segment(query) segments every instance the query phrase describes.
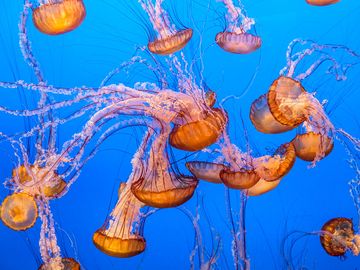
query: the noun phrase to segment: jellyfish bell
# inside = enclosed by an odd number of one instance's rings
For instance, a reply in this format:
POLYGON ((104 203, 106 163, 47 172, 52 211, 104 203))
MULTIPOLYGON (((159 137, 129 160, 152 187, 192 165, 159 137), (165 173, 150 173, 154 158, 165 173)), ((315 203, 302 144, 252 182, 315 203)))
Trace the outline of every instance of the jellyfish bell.
POLYGON ((82 22, 86 16, 86 12, 84 4, 82 0, 66 0, 56 1, 46 0, 44 4, 42 4, 38 7, 33 10, 33 22, 37 29, 41 32, 50 35, 57 35, 65 33, 73 30, 77 28, 82 22))
POLYGON ((272 190, 276 188, 279 184, 281 182, 282 178, 280 178, 274 181, 270 181, 270 182, 263 179, 260 179, 255 185, 248 189, 245 189, 243 192, 248 196, 259 196, 271 191, 272 190))
POLYGON ((340 217, 338 218, 334 218, 328 221, 323 225, 321 230, 325 233, 320 236, 320 241, 322 246, 326 252, 331 256, 343 256, 346 252, 353 244, 352 242, 354 238, 354 232, 352 220, 347 218, 340 217))
POLYGON ((209 146, 217 141, 221 135, 226 125, 227 121, 227 117, 223 111, 219 109, 212 109, 207 116, 200 120, 187 123, 180 125, 175 126, 171 132, 169 138, 170 145, 176 148, 187 151, 196 151, 201 150, 209 146))
POLYGON ((292 142, 295 148, 296 156, 305 161, 313 161, 321 155, 327 156, 332 151, 334 144, 333 139, 328 136, 313 132, 308 132, 303 134, 299 134, 294 138, 292 142))
POLYGON ((146 241, 142 236, 138 235, 132 235, 130 238, 124 239, 118 237, 106 235, 105 231, 99 230, 94 233, 93 238, 93 242, 96 247, 103 252, 108 255, 113 257, 124 258, 132 257, 137 255, 141 253, 145 250, 146 246, 146 241))
POLYGON ((306 0, 307 3, 314 6, 325 6, 333 4, 340 2, 340 0, 306 0))
POLYGON ((256 50, 261 47, 262 42, 260 37, 245 32, 239 33, 224 31, 226 32, 219 32, 216 36, 215 40, 218 45, 225 51, 237 54, 248 54, 256 50))
POLYGON ((198 179, 200 179, 213 183, 218 183, 216 184, 222 183, 222 181, 220 177, 220 172, 228 167, 224 166, 226 165, 209 162, 193 161, 189 162, 186 162, 186 166, 191 173, 198 179))
POLYGON ((131 190, 137 199, 147 205, 158 208, 165 208, 176 207, 188 201, 193 195, 198 183, 197 178, 186 176, 179 176, 174 173, 166 171, 154 171, 145 174, 145 175, 131 185, 131 190))
MULTIPOLYGON (((60 266, 62 270, 80 270, 80 265, 75 259, 71 258, 59 258, 61 259, 60 264, 61 264, 60 266)), ((50 270, 59 269, 59 262, 55 261, 56 262, 49 261, 51 262, 43 264, 37 269, 40 270, 50 270)), ((55 260, 57 259, 56 257, 55 260)))
POLYGON ((256 185, 260 178, 254 170, 250 170, 242 169, 242 170, 234 172, 233 172, 229 170, 222 170, 220 173, 220 177, 223 183, 228 187, 234 189, 240 189, 238 190, 248 189, 256 185))
POLYGON ((263 94, 257 99, 252 103, 250 111, 250 117, 251 121, 257 130, 263 133, 272 134, 276 134, 288 131, 293 129, 294 127, 282 124, 276 120, 270 111, 267 100, 267 94, 263 94))
POLYGON ((55 172, 47 167, 43 167, 35 165, 32 165, 27 168, 24 164, 12 170, 12 177, 20 186, 19 188, 23 191, 34 196, 44 196, 48 198, 57 198, 61 196, 66 189, 67 185, 65 181, 55 172))
POLYGON ((185 47, 192 37, 193 33, 192 29, 188 28, 183 30, 178 31, 171 35, 162 38, 158 38, 148 43, 148 47, 149 51, 155 54, 162 55, 167 55, 175 53, 175 52, 179 51, 185 47))
POLYGON ((305 108, 307 104, 306 101, 306 92, 301 83, 289 77, 281 76, 273 82, 268 91, 267 96, 267 100, 270 111, 274 118, 279 122, 284 125, 292 127, 296 127, 302 123, 307 119, 306 112, 305 108))
POLYGON ((38 210, 35 198, 25 193, 14 193, 14 194, 7 196, 2 203, 0 210, 0 217, 3 223, 8 227, 12 229, 17 231, 21 231, 26 230, 32 227, 35 223, 38 216, 38 210))
POLYGON ((253 161, 256 173, 265 181, 275 181, 280 178, 286 175, 290 171, 294 164, 296 159, 295 149, 294 145, 290 142, 282 145, 277 149, 273 156, 266 155, 255 159, 253 161))

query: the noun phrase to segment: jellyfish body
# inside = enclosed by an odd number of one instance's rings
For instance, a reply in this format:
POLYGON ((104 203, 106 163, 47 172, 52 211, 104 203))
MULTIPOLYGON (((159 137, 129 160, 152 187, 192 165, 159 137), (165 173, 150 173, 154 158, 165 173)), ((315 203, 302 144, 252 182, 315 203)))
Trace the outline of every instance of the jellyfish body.
POLYGON ((248 196, 259 196, 264 194, 276 188, 279 184, 282 179, 283 178, 279 178, 279 179, 272 181, 265 181, 264 179, 260 179, 255 185, 250 188, 243 191, 248 196))
POLYGON ((14 193, 14 194, 7 196, 4 200, 1 206, 0 211, 0 215, 1 219, 6 226, 14 230, 20 231, 29 229, 34 225, 38 216, 38 210, 35 198, 25 193, 14 193))
POLYGON ((234 189, 242 190, 244 189, 248 189, 254 186, 260 179, 260 178, 254 170, 250 170, 242 169, 242 170, 234 172, 233 172, 229 170, 222 170, 220 173, 220 177, 223 183, 228 187, 234 189))
MULTIPOLYGON (((80 265, 75 259, 71 258, 61 258, 62 270, 80 270, 80 265)), ((55 264, 55 266, 50 263, 52 262, 46 264, 42 264, 38 269, 39 270, 50 270, 57 269, 56 266, 58 266, 58 263, 55 264)))
POLYGON ((176 148, 187 151, 196 151, 201 150, 209 146, 217 141, 225 127, 227 122, 227 118, 225 114, 222 110, 217 109, 213 109, 206 117, 197 121, 186 123, 180 126, 178 125, 171 131, 169 139, 170 145, 176 148))
POLYGON ((222 181, 220 177, 220 172, 227 168, 226 165, 209 162, 191 161, 193 162, 186 162, 186 166, 191 173, 198 179, 200 179, 213 183, 218 183, 216 184, 222 183, 222 181))
POLYGON ((119 198, 115 207, 112 211, 109 218, 106 221, 104 225, 93 234, 93 243, 102 252, 110 256, 124 258, 135 256, 144 251, 146 246, 146 242, 139 231, 140 215, 140 210, 143 205, 132 193, 129 188, 129 183, 123 186, 119 198))
POLYGON ((56 198, 60 196, 65 190, 67 186, 66 182, 55 172, 48 168, 35 165, 28 166, 22 165, 13 170, 12 175, 13 180, 15 181, 21 190, 25 192, 34 196, 44 196, 48 198, 56 198))
POLYGON ((193 30, 191 29, 186 29, 176 32, 169 36, 162 38, 155 39, 155 40, 148 43, 148 47, 149 51, 155 54, 162 55, 167 55, 172 54, 184 48, 186 45, 190 40, 193 34, 193 30))
POLYGON ((313 161, 321 154, 319 153, 324 153, 323 157, 327 156, 332 151, 334 144, 333 139, 328 136, 313 132, 308 132, 303 134, 299 134, 294 138, 292 142, 295 148, 296 156, 305 161, 313 161))
POLYGON ((318 6, 325 6, 337 3, 341 0, 306 0, 307 3, 311 5, 318 6))
POLYGON ((301 83, 289 77, 281 76, 273 82, 268 91, 267 96, 268 100, 268 104, 270 111, 275 119, 282 124, 291 127, 295 127, 302 123, 306 120, 306 112, 305 108, 306 104, 306 92, 302 86, 301 83))
POLYGON ((34 9, 33 14, 33 22, 37 29, 43 33, 50 35, 56 35, 65 33, 71 31, 75 29, 81 24, 84 19, 86 15, 85 7, 82 0, 63 0, 54 2, 49 0, 44 4, 40 4, 40 6, 34 9))
POLYGON ((215 42, 223 49, 228 52, 234 53, 237 54, 248 54, 256 50, 261 47, 261 38, 257 36, 247 33, 223 32, 221 32, 216 35, 215 42))
POLYGON ((290 171, 294 164, 296 159, 295 147, 292 143, 288 143, 280 146, 276 151, 273 156, 268 156, 268 155, 257 158, 253 161, 256 173, 265 181, 274 181, 286 175, 290 171))
POLYGON ((282 124, 275 119, 269 108, 267 100, 267 94, 263 94, 257 99, 252 103, 250 111, 250 118, 253 124, 257 130, 263 133, 271 134, 275 134, 285 132, 293 129, 294 127, 282 124))
POLYGON ((343 256, 349 248, 353 245, 352 242, 354 238, 354 233, 353 224, 351 219, 345 218, 339 217, 341 218, 335 218, 328 221, 324 224, 321 230, 325 232, 320 237, 320 241, 322 246, 326 252, 331 256, 343 256))

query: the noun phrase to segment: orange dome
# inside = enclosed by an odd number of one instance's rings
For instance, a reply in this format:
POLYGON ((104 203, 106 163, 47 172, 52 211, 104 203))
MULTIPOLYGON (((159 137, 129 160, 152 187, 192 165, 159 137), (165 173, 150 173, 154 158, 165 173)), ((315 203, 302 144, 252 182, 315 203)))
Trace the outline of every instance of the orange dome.
POLYGON ((193 33, 193 29, 185 29, 175 33, 174 35, 165 38, 157 39, 153 41, 148 43, 148 47, 150 51, 151 52, 155 54, 164 55, 168 55, 176 52, 184 48, 191 38, 193 33))
POLYGON ((228 167, 224 166, 226 165, 208 162, 193 161, 191 162, 186 162, 186 166, 191 173, 198 179, 200 179, 213 183, 222 183, 222 181, 220 177, 220 172, 228 167))
MULTIPOLYGON (((61 262, 63 265, 63 266, 62 270, 80 270, 80 265, 77 261, 72 258, 61 258, 61 262)), ((51 270, 53 269, 52 266, 48 266, 47 264, 43 264, 37 269, 40 270, 51 270)))
POLYGON ((247 189, 253 187, 260 179, 260 178, 256 173, 254 170, 245 170, 244 168, 244 170, 233 172, 226 170, 221 171, 220 176, 224 184, 230 188, 243 190, 241 189, 247 189))
POLYGON ((68 32, 73 30, 79 26, 85 18, 86 14, 85 7, 82 0, 64 0, 59 2, 54 3, 50 2, 45 4, 41 4, 38 8, 34 9, 33 14, 33 20, 34 24, 38 30, 46 34, 52 35, 56 35, 68 32))
POLYGON ((311 5, 318 6, 324 6, 334 4, 340 1, 341 0, 306 0, 307 3, 311 5))

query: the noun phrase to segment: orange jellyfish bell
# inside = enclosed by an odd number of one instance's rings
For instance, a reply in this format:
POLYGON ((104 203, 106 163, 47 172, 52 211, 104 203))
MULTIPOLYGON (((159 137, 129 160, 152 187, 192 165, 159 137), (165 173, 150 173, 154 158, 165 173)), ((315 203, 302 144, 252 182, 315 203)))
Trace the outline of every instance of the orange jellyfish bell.
POLYGON ((220 176, 224 184, 230 188, 242 190, 243 189, 248 189, 254 186, 260 179, 260 178, 254 170, 248 170, 244 169, 239 171, 233 172, 229 170, 225 170, 221 171, 220 176))
POLYGON ((293 139, 292 143, 294 144, 297 157, 303 160, 308 161, 314 161, 318 155, 324 153, 324 157, 328 155, 332 151, 334 144, 332 139, 328 136, 313 132, 309 132, 304 134, 299 134, 293 139))
POLYGON ((222 181, 220 177, 220 172, 228 167, 224 166, 226 165, 208 162, 193 161, 191 162, 186 162, 186 166, 191 173, 198 179, 200 179, 213 183, 222 183, 222 181))
POLYGON ((0 208, 0 215, 1 219, 6 226, 14 230, 19 231, 25 230, 31 228, 35 223, 38 216, 38 210, 35 198, 25 193, 14 193, 14 194, 7 196, 4 200, 0 208))
POLYGON ((63 0, 54 2, 54 1, 47 0, 47 3, 41 5, 33 10, 33 22, 37 29, 43 33, 50 35, 56 35, 65 33, 73 30, 77 28, 82 22, 86 16, 86 12, 85 7, 82 0, 63 0))
POLYGON ((248 189, 244 190, 247 196, 259 196, 268 192, 276 188, 279 184, 282 179, 283 178, 281 178, 274 181, 268 182, 270 181, 265 181, 264 179, 260 179, 255 185, 248 189))
MULTIPOLYGON (((63 266, 61 267, 64 267, 60 269, 64 270, 80 270, 80 265, 75 259, 71 258, 61 258, 61 262, 63 266)), ((40 270, 50 270, 54 269, 52 265, 47 264, 43 264, 37 269, 40 270)))
POLYGON ((245 32, 241 33, 229 32, 221 32, 216 35, 215 42, 223 49, 228 52, 239 54, 247 54, 252 52, 261 47, 261 38, 257 36, 245 32))
POLYGON ((25 192, 34 196, 43 195, 48 198, 57 198, 66 190, 67 184, 56 172, 49 170, 45 167, 42 167, 34 165, 29 166, 30 173, 28 170, 23 164, 12 171, 12 175, 13 179, 17 179, 17 182, 21 184, 21 189, 25 192))
POLYGON ((256 173, 265 181, 273 181, 278 179, 286 175, 290 171, 294 164, 296 159, 295 148, 292 143, 288 143, 280 146, 276 151, 273 156, 268 156, 268 155, 257 158, 253 161, 256 173))
POLYGON ((267 94, 267 98, 268 104, 270 111, 276 120, 282 124, 292 127, 296 127, 297 126, 306 120, 305 109, 307 105, 306 101, 306 91, 299 82, 289 77, 281 76, 273 82, 269 89, 267 94))
POLYGON ((222 110, 218 109, 213 109, 204 119, 184 124, 185 125, 177 126, 171 131, 169 138, 170 145, 176 148, 187 151, 196 151, 201 150, 209 146, 217 141, 222 133, 225 127, 227 122, 227 118, 225 114, 222 110))
POLYGON ((334 4, 339 2, 341 0, 306 0, 307 3, 311 5, 318 6, 324 6, 334 4))
POLYGON ((124 239, 117 237, 111 237, 105 234, 105 231, 99 230, 94 233, 93 238, 93 242, 96 247, 100 250, 106 254, 110 256, 122 258, 126 258, 138 255, 144 251, 146 246, 146 241, 142 236, 138 235, 132 235, 131 238, 124 239))
POLYGON ((251 106, 250 113, 250 118, 253 124, 257 130, 263 133, 271 134, 275 134, 285 132, 293 129, 294 127, 286 125, 281 124, 280 122, 276 120, 270 111, 267 100, 267 94, 264 94, 254 101, 251 106))
POLYGON ((193 33, 193 29, 186 29, 179 31, 172 35, 164 38, 160 38, 148 43, 148 48, 152 53, 162 55, 168 55, 176 52, 180 50, 185 47, 192 37, 193 33))
POLYGON ((138 180, 131 185, 131 190, 137 199, 147 205, 157 208, 165 208, 176 207, 184 203, 190 199, 193 195, 199 181, 196 178, 187 176, 178 176, 171 172, 164 171, 158 175, 158 172, 153 171, 153 172, 147 174, 143 177, 138 180))
POLYGON ((352 242, 354 238, 354 233, 353 224, 351 219, 345 218, 339 217, 341 218, 334 218, 326 222, 321 229, 325 233, 320 236, 320 241, 322 246, 326 252, 331 256, 341 256, 345 255, 346 251, 353 245, 352 242))

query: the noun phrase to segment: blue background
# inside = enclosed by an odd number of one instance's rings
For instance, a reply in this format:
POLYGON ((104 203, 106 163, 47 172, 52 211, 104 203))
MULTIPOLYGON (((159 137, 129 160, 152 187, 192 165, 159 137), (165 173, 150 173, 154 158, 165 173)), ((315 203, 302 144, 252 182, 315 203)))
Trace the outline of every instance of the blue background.
MULTIPOLYGON (((320 43, 342 44, 360 52, 360 4, 356 1, 344 0, 335 5, 326 7, 315 7, 307 5, 304 0, 264 0, 244 1, 249 16, 255 18, 257 33, 261 36, 263 44, 260 50, 250 55, 237 55, 226 53, 214 44, 214 36, 225 27, 223 22, 224 6, 216 1, 199 0, 195 1, 165 0, 165 4, 176 13, 184 25, 197 28, 193 39, 185 50, 187 56, 191 57, 199 46, 201 37, 202 60, 205 68, 203 75, 210 88, 216 91, 219 100, 227 96, 243 94, 241 100, 232 100, 224 104, 230 115, 230 127, 232 139, 241 146, 245 146, 244 131, 239 117, 243 117, 252 148, 262 154, 293 138, 295 131, 279 135, 267 135, 257 132, 247 117, 252 101, 265 92, 285 63, 285 53, 288 43, 296 37, 310 38, 320 43), (244 95, 245 89, 255 74, 254 82, 244 95)), ((102 224, 116 200, 116 191, 119 183, 126 180, 131 170, 130 159, 136 148, 139 130, 128 129, 112 137, 102 145, 101 150, 84 168, 80 177, 65 197, 51 204, 56 222, 59 244, 64 254, 77 258, 85 269, 189 269, 189 255, 193 246, 194 232, 192 224, 181 211, 174 209, 160 210, 146 221, 144 234, 148 245, 144 254, 128 259, 111 258, 98 251, 92 243, 92 235, 102 224)), ((246 216, 248 253, 251 261, 252 269, 284 269, 284 258, 280 251, 284 237, 290 232, 296 230, 307 232, 319 230, 328 219, 340 216, 352 218, 358 224, 355 208, 350 197, 348 182, 355 175, 346 162, 347 157, 341 144, 336 141, 334 151, 313 169, 308 169, 308 163, 297 160, 295 166, 275 190, 262 196, 249 199, 246 216)), ((49 84, 68 87, 85 85, 98 86, 107 73, 134 54, 136 47, 146 45, 148 40, 141 17, 148 19, 135 0, 85 0, 88 15, 79 29, 67 34, 53 37, 40 34, 29 20, 28 29, 34 52, 49 84)), ((319 99, 329 99, 328 111, 332 122, 355 136, 360 137, 358 108, 359 104, 360 70, 358 66, 349 71, 347 82, 336 82, 334 78, 319 71, 303 83, 309 91, 316 91, 319 99)), ((205 201, 200 214, 204 245, 208 250, 212 250, 210 231, 216 231, 222 237, 222 246, 218 261, 218 269, 233 269, 230 247, 231 239, 225 207, 224 190, 222 186, 201 182, 197 190, 197 195, 183 206, 193 211, 201 198, 205 201), (211 221, 206 223, 205 213, 211 221)), ((23 2, 0 0, 0 81, 12 81, 16 80, 35 81, 31 71, 22 59, 18 44, 18 31, 17 26, 23 2)), ((38 244, 40 220, 35 227, 25 232, 15 232, 0 224, 0 269, 37 269, 40 263, 38 244)), ((312 269, 360 269, 360 259, 350 255, 344 260, 328 256, 321 247, 317 236, 308 236, 296 242, 293 252, 294 264, 312 269)), ((28 105, 24 105, 21 90, 1 90, 0 103, 14 109, 34 107, 38 96, 34 94, 25 94, 28 105)), ((2 142, 0 146, 0 179, 5 180, 10 176, 14 160, 10 147, 2 142)), ((8 134, 25 129, 25 120, 3 114, 0 114, 0 131, 8 134)), ((73 132, 78 131, 86 119, 80 119, 69 123, 59 130, 59 142, 67 140, 73 132)), ((238 192, 232 190, 231 194, 235 213, 238 205, 238 192)), ((128 81, 141 81, 149 79, 140 72, 128 81)), ((2 185, 0 191, 1 200, 9 193, 2 185)), ((181 158, 185 153, 177 153, 181 158)))

